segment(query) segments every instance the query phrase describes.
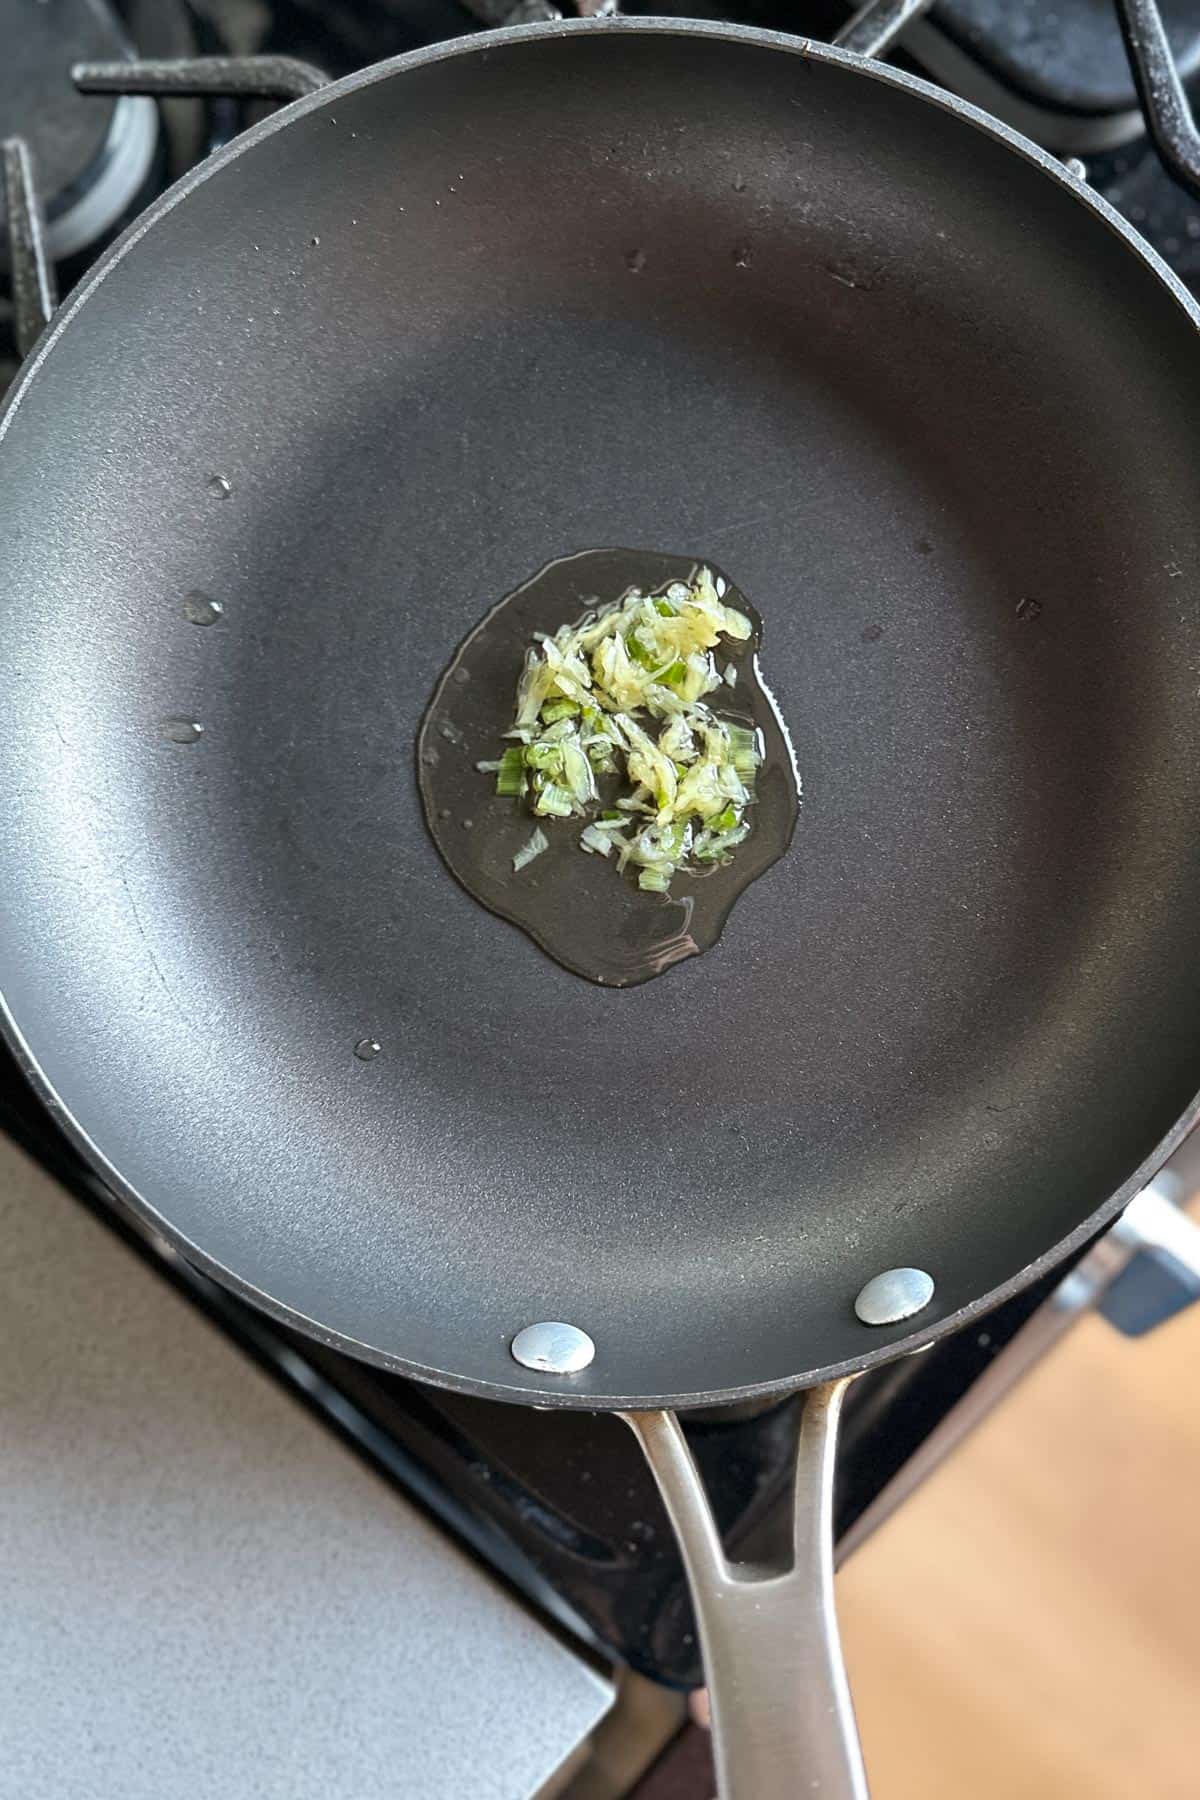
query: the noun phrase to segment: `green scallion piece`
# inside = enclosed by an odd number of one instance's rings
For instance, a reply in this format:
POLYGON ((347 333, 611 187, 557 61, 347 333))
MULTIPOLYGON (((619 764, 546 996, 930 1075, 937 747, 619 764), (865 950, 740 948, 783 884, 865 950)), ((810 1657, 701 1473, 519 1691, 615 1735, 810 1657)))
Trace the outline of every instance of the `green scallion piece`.
POLYGON ((537 794, 534 803, 534 810, 538 815, 556 817, 570 817, 575 809, 573 797, 567 789, 553 782, 546 782, 537 794))
POLYGON ((519 745, 505 748, 497 767, 495 791, 500 797, 519 797, 526 789, 525 762, 526 748, 519 745))
POLYGON ((561 773, 562 765, 562 749, 558 744, 535 743, 525 747, 523 754, 525 766, 533 770, 554 775, 561 773))
POLYGON ((602 831, 595 823, 586 827, 580 835, 580 846, 589 853, 608 857, 613 847, 613 834, 602 831))
POLYGON ((730 759, 736 772, 743 778, 755 775, 761 760, 758 733, 751 729, 731 724, 728 728, 731 754, 730 759))
POLYGON ((512 857, 512 865, 514 872, 519 872, 549 847, 549 841, 544 831, 538 826, 523 846, 512 857))
POLYGON ((563 770, 562 781, 570 791, 577 805, 583 807, 596 798, 596 788, 591 765, 588 758, 575 741, 563 745, 562 756, 563 770))

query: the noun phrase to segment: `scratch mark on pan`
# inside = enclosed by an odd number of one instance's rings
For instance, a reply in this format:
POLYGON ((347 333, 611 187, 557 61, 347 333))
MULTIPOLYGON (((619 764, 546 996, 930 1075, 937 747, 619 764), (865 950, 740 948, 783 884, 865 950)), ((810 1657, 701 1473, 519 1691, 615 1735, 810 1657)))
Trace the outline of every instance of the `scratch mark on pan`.
POLYGON ((175 1010, 183 1018, 184 1012, 165 975, 141 919, 140 912, 124 868, 119 871, 121 883, 129 904, 135 926, 142 941, 154 973, 175 1010))
MULTIPOLYGON (((759 505, 749 512, 710 530, 703 527, 706 541, 722 538, 740 529, 760 522, 774 515, 778 508, 773 503, 759 505)), ((788 475, 762 489, 763 497, 779 493, 794 484, 794 476, 788 475)))

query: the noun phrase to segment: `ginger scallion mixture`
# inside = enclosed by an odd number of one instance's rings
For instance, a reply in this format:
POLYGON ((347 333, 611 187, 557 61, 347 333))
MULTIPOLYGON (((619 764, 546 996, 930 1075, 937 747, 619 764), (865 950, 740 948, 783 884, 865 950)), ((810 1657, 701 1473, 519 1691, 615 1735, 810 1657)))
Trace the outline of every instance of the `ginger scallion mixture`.
POLYGON ((702 566, 687 583, 676 581, 658 593, 633 592, 550 634, 537 634, 519 679, 513 723, 501 758, 477 765, 496 776, 496 792, 523 803, 539 822, 512 862, 518 872, 550 846, 543 822, 584 821, 577 842, 584 852, 610 859, 618 872, 635 871, 640 889, 665 894, 676 874, 728 862, 747 834, 762 746, 757 731, 720 715, 717 698, 737 682, 727 646, 746 643, 753 633, 749 619, 724 602, 725 582, 702 566))

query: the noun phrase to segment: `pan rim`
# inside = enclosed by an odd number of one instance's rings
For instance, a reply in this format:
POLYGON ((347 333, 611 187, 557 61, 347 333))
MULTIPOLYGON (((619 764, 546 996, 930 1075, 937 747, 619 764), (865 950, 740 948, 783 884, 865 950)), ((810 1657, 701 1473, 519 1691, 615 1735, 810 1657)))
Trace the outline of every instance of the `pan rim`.
MULTIPOLYGON (((121 1203, 194 1266, 267 1315, 333 1349, 402 1376, 485 1399, 588 1411, 710 1407, 781 1395, 840 1376, 868 1370, 932 1345, 1016 1295, 1081 1249, 1118 1215, 1200 1121, 1200 1093, 1129 1178, 1050 1249, 987 1293, 915 1330, 886 1333, 858 1357, 811 1371, 732 1387, 670 1394, 598 1394, 525 1380, 504 1383, 425 1366, 336 1331, 255 1286, 197 1246, 121 1175, 75 1118, 34 1055, 4 995, 0 992, 0 1029, 31 1087, 59 1129, 121 1203)), ((551 22, 489 31, 432 45, 368 66, 292 103, 236 138, 169 188, 113 243, 42 332, 0 409, 0 446, 42 365, 89 298, 141 239, 197 188, 281 129, 347 95, 429 64, 521 43, 606 34, 707 38, 774 50, 883 82, 960 119, 1010 150, 1074 195, 1148 270, 1195 328, 1200 329, 1200 305, 1134 227, 1056 157, 979 108, 914 75, 805 38, 724 22, 617 15, 611 18, 551 22)))

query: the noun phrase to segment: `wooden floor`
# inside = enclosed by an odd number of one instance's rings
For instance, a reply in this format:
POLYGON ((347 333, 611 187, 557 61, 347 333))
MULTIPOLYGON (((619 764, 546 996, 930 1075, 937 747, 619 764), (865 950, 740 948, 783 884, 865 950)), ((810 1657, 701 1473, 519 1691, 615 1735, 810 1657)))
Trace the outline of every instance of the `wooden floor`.
POLYGON ((1098 1319, 1087 1318, 895 1518, 857 1553, 838 1578, 839 1604, 874 1800, 1200 1800, 1200 1306, 1141 1340, 1124 1340, 1098 1319))

